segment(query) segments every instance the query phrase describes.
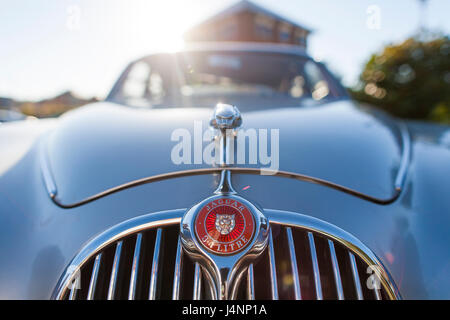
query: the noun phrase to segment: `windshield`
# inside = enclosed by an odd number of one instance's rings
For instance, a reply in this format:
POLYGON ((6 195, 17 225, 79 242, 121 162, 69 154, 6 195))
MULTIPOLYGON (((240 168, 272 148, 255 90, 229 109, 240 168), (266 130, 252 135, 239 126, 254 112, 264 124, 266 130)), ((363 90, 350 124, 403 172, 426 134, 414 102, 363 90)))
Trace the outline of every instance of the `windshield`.
POLYGON ((300 56, 284 54, 245 52, 185 52, 183 53, 155 55, 139 61, 131 65, 122 80, 112 94, 112 100, 131 105, 149 107, 210 107, 218 102, 228 103, 237 105, 241 108, 249 108, 298 106, 339 97, 332 79, 321 66, 309 59, 300 56))

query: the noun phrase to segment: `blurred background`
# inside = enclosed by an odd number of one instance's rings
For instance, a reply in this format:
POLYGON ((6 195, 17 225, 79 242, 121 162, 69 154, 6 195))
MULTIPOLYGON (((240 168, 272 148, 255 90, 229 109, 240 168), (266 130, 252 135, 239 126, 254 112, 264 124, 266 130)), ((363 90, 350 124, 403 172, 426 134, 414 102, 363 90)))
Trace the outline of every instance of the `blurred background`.
POLYGON ((315 59, 326 64, 342 82, 356 100, 374 105, 398 117, 450 124, 450 0, 346 0, 342 1, 270 0, 239 1, 233 0, 136 0, 130 1, 108 0, 50 0, 40 1, 24 0, 10 1, 0 0, 0 118, 12 120, 26 116, 55 117, 66 111, 88 103, 104 99, 123 69, 131 61, 156 51, 174 51, 181 48, 186 41, 251 41, 288 43, 301 46, 315 59), (253 39, 248 36, 246 30, 250 22, 257 32, 253 39))

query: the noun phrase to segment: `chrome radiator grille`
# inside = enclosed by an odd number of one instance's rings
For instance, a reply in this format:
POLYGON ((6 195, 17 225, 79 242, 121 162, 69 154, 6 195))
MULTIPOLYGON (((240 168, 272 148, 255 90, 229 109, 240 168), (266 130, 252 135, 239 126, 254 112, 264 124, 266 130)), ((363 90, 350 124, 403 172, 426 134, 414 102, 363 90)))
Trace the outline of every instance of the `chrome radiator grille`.
MULTIPOLYGON (((87 245, 74 260, 61 280, 59 285, 53 298, 70 300, 101 299, 212 299, 214 293, 205 272, 183 252, 179 239, 180 212, 173 212, 173 218, 158 220, 158 215, 152 215, 150 220, 145 216, 111 229, 87 245)), ((355 246, 355 243, 342 238, 342 230, 337 229, 336 234, 328 233, 330 225, 326 224, 326 229, 320 230, 312 223, 285 224, 282 218, 278 221, 272 220, 268 246, 262 255, 243 275, 238 290, 237 299, 394 299, 399 297, 389 277, 380 264, 368 269, 374 263, 367 251, 355 246), (378 269, 382 285, 380 290, 368 289, 369 271, 378 269)), ((302 220, 305 216, 296 214, 302 220)), ((321 221, 312 219, 316 223, 321 221)), ((278 212, 273 216, 278 217, 278 212)))
POLYGON ((174 225, 163 228, 153 228, 127 236, 106 247, 90 259, 82 266, 79 274, 80 282, 79 289, 76 289, 77 285, 73 285, 64 298, 69 299, 169 299, 181 297, 175 291, 180 292, 181 286, 176 283, 181 277, 188 281, 188 273, 193 273, 193 269, 189 265, 189 261, 185 262, 181 269, 181 249, 178 245, 178 225, 174 225))
POLYGON ((318 233, 295 227, 276 225, 272 225, 272 235, 270 240, 273 247, 270 247, 265 258, 267 262, 260 260, 254 267, 254 278, 263 280, 265 274, 271 274, 271 283, 268 287, 264 281, 256 281, 255 299, 303 299, 308 300, 337 299, 341 300, 346 299, 389 299, 389 296, 384 288, 380 290, 369 290, 366 284, 367 280, 367 269, 368 265, 348 248, 318 233))

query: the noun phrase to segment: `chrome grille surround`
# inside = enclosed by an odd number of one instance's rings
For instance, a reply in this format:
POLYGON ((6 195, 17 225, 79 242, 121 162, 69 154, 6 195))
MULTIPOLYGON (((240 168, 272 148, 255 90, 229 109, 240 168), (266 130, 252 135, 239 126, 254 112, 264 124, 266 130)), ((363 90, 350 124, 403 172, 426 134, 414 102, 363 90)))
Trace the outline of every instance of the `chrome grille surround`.
MULTIPOLYGON (((250 266, 242 275, 237 298, 256 299, 348 299, 400 299, 401 297, 392 279, 378 258, 360 241, 350 234, 335 226, 315 218, 297 213, 265 209, 264 213, 270 222, 269 243, 264 256, 250 266), (368 290, 362 283, 362 268, 376 265, 382 290, 368 290), (270 281, 266 296, 262 296, 259 289, 264 281, 258 282, 261 267, 266 267, 270 275, 270 281), (323 251, 327 256, 326 265, 324 262, 323 251), (310 271, 305 273, 308 263, 310 271), (323 266, 330 271, 325 273, 323 266), (305 259, 305 251, 309 255, 305 259), (306 249, 302 252, 300 246, 306 249)), ((193 263, 182 249, 178 235, 172 230, 178 230, 181 219, 186 210, 182 209, 144 215, 121 223, 107 230, 86 244, 72 261, 60 279, 52 297, 54 299, 187 299, 214 299, 213 282, 197 263, 193 263), (172 259, 169 270, 161 264, 165 259, 172 259), (161 281, 168 287, 163 294, 161 281), (82 285, 80 290, 74 284, 77 280, 82 285), (170 241, 173 254, 167 252, 170 241), (128 265, 123 271, 123 264, 128 265), (81 282, 77 276, 81 274, 81 282), (169 285, 167 279, 171 280, 169 285)))

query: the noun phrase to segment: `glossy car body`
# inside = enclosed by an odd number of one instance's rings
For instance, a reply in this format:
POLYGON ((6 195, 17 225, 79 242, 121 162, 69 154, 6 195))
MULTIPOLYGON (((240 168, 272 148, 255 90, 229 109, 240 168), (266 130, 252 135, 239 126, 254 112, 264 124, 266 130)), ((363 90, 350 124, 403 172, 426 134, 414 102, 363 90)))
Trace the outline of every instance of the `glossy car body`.
MULTIPOLYGON (((0 172, 0 299, 50 299, 65 268, 87 241, 115 225, 141 215, 173 209, 185 209, 210 196, 217 186, 219 176, 215 174, 188 176, 139 185, 72 208, 64 208, 111 188, 138 179, 166 173, 211 167, 205 164, 174 164, 169 157, 175 143, 169 139, 176 128, 186 128, 192 132, 194 121, 201 121, 206 129, 213 110, 206 108, 140 108, 121 105, 115 97, 126 75, 126 70, 112 91, 107 101, 85 106, 67 113, 55 120, 32 120, 1 125, 0 172)), ((264 208, 296 212, 328 222, 352 234, 375 253, 392 277, 402 297, 406 299, 450 299, 450 252, 449 248, 450 200, 447 195, 450 185, 450 128, 442 126, 399 121, 368 107, 358 106, 348 98, 336 80, 326 72, 339 97, 324 102, 292 107, 270 107, 242 112, 243 128, 280 129, 280 170, 302 174, 331 182, 377 199, 393 199, 386 204, 378 204, 326 186, 275 176, 233 174, 233 185, 241 195, 264 208), (407 162, 399 185, 395 185, 406 152, 407 162)), ((219 52, 272 53, 310 58, 298 49, 277 45, 228 44, 212 46, 219 52)), ((212 49, 202 47, 191 50, 207 51, 212 49)), ((252 165, 241 165, 238 167, 259 167, 252 165)))

